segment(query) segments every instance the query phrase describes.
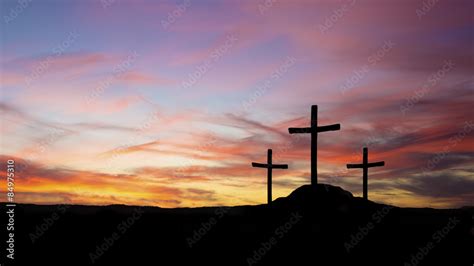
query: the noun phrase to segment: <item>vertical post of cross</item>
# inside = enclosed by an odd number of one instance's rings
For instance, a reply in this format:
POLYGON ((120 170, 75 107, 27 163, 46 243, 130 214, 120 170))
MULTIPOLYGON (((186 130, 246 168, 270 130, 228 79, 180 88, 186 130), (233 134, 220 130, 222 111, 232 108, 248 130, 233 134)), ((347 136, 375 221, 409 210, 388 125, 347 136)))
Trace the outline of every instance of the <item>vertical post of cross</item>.
MULTIPOLYGON (((311 133, 311 184, 316 184, 318 183, 317 176, 317 151, 318 133, 316 130, 312 130, 311 133)), ((314 129, 318 127, 318 106, 316 105, 312 105, 311 110, 311 128, 314 129)))
POLYGON ((267 166, 268 164, 267 173, 268 171, 267 178, 267 192, 268 190, 267 197, 267 202, 270 204, 272 201, 272 149, 268 149, 267 154, 267 166))
MULTIPOLYGON (((364 199, 368 199, 368 167, 364 167, 363 170, 363 197, 364 199)), ((368 149, 369 148, 365 147, 363 149, 363 165, 368 165, 368 149)))
POLYGON ((272 200, 272 173, 273 169, 288 169, 288 165, 286 164, 273 164, 272 159, 272 150, 268 148, 267 155, 267 163, 265 164, 252 162, 252 167, 265 168, 267 168, 267 200, 268 204, 271 204, 272 200))
POLYGON ((368 148, 364 146, 363 151, 363 160, 362 164, 347 164, 347 169, 359 168, 363 169, 363 198, 368 201, 368 169, 374 167, 380 167, 385 166, 385 162, 383 161, 382 161, 371 163, 368 162, 368 148))
POLYGON ((324 126, 318 126, 318 106, 314 104, 311 108, 311 116, 310 127, 302 128, 288 128, 290 134, 311 134, 311 185, 317 185, 318 180, 317 179, 317 150, 318 134, 323 132, 340 130, 340 124, 336 124, 324 126))

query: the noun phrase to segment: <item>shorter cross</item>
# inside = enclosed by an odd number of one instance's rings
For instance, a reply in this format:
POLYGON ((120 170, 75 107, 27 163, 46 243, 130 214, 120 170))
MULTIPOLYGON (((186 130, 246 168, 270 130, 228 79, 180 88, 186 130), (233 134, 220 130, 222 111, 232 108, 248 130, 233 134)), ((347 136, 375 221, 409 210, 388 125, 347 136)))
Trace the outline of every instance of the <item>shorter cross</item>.
POLYGON ((288 165, 286 164, 272 164, 272 150, 268 148, 267 157, 267 164, 264 164, 252 162, 252 167, 263 168, 267 168, 267 199, 269 205, 272 201, 272 169, 288 169, 288 165))
POLYGON ((376 167, 380 167, 385 165, 385 162, 383 161, 371 163, 368 162, 368 148, 364 146, 363 151, 363 163, 361 164, 347 164, 347 168, 349 169, 358 168, 362 168, 363 170, 363 198, 367 200, 368 198, 368 168, 376 167))

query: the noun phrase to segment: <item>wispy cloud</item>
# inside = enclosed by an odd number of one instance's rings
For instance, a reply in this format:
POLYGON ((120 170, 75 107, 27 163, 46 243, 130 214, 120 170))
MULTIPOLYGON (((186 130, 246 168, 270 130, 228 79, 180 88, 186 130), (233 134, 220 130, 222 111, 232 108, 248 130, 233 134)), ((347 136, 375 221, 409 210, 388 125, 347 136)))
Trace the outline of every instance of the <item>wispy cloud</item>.
POLYGON ((471 186, 473 133, 462 128, 472 124, 471 106, 473 101, 472 1, 442 1, 420 17, 418 2, 376 4, 366 1, 357 1, 331 22, 331 16, 341 11, 341 3, 326 1, 281 1, 263 9, 257 2, 243 1, 214 5, 193 2, 165 28, 161 25, 178 6, 172 3, 133 4, 126 1, 118 5, 58 5, 54 13, 35 4, 6 26, 2 41, 0 110, 3 153, 30 161, 19 197, 25 202, 48 203, 66 202, 96 204, 120 203, 171 206, 242 204, 264 201, 265 180, 261 172, 250 167, 249 161, 264 160, 266 148, 273 148, 275 160, 290 164, 290 170, 275 176, 275 193, 282 196, 308 180, 310 136, 289 136, 286 128, 309 126, 309 105, 320 105, 319 123, 342 123, 342 130, 319 137, 319 166, 323 182, 338 184, 357 194, 360 189, 360 173, 345 171, 345 163, 360 161, 361 147, 369 146, 371 160, 386 160, 386 167, 371 171, 371 187, 374 200, 407 206, 435 205, 442 207, 459 206, 472 202, 472 196, 465 188, 471 186), (291 69, 276 77, 286 58, 292 58, 291 69), (342 94, 340 87, 353 78, 351 89, 342 94), (36 21, 38 13, 45 17, 48 28, 36 21), (210 68, 200 69, 206 61, 217 57, 210 68), (389 50, 381 49, 387 41, 395 43, 389 50), (193 74, 192 86, 181 86, 193 74), (76 20, 76 14, 89 14, 84 19, 76 20), (361 77, 358 70, 371 66, 361 77), (58 53, 53 52, 58 46, 64 48, 58 53), (251 99, 251 107, 242 106, 251 99), (236 40, 229 43, 229 35, 236 40), (75 186, 79 191, 68 191, 75 186))

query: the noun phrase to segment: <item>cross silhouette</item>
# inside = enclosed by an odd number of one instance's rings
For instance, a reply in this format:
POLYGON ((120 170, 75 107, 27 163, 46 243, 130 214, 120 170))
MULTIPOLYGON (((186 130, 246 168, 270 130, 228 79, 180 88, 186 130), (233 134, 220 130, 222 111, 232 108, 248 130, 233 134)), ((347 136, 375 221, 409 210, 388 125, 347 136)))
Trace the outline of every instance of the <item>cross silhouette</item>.
POLYGON ((330 131, 335 131, 340 130, 340 124, 336 124, 324 126, 318 126, 318 105, 313 105, 311 109, 311 126, 304 128, 289 128, 289 134, 295 134, 304 133, 306 134, 311 133, 311 184, 316 186, 317 182, 317 147, 318 133, 330 131))
POLYGON ((368 148, 364 146, 363 151, 363 163, 361 164, 347 164, 347 168, 349 169, 358 168, 362 168, 363 170, 363 198, 367 200, 368 198, 368 169, 374 167, 381 167, 385 165, 385 162, 383 161, 371 163, 368 162, 368 148))
POLYGON ((272 164, 272 149, 268 149, 267 154, 267 164, 264 164, 252 162, 252 166, 254 167, 261 168, 267 168, 267 201, 269 205, 272 201, 272 169, 288 169, 288 165, 286 164, 272 164))

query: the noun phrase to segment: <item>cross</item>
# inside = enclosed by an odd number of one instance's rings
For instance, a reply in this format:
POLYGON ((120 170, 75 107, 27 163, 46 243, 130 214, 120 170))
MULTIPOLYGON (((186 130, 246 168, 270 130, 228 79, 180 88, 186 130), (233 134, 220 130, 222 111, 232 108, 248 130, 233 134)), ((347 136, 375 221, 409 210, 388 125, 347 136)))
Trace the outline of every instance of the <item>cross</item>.
POLYGON ((385 165, 385 162, 383 161, 371 163, 368 162, 368 148, 364 146, 363 151, 363 163, 361 164, 347 164, 347 168, 349 169, 358 168, 362 168, 363 170, 363 198, 367 200, 368 198, 368 168, 377 167, 381 167, 385 165))
POLYGON ((307 133, 306 134, 311 133, 311 184, 316 186, 317 182, 317 147, 318 133, 329 131, 335 131, 340 130, 340 124, 336 124, 324 126, 318 126, 318 106, 314 104, 311 108, 311 126, 304 128, 289 128, 289 134, 307 133))
POLYGON ((268 148, 267 157, 267 164, 264 164, 252 162, 252 167, 265 168, 267 168, 267 199, 269 205, 272 201, 272 169, 288 169, 288 165, 286 164, 272 164, 272 150, 268 148))

